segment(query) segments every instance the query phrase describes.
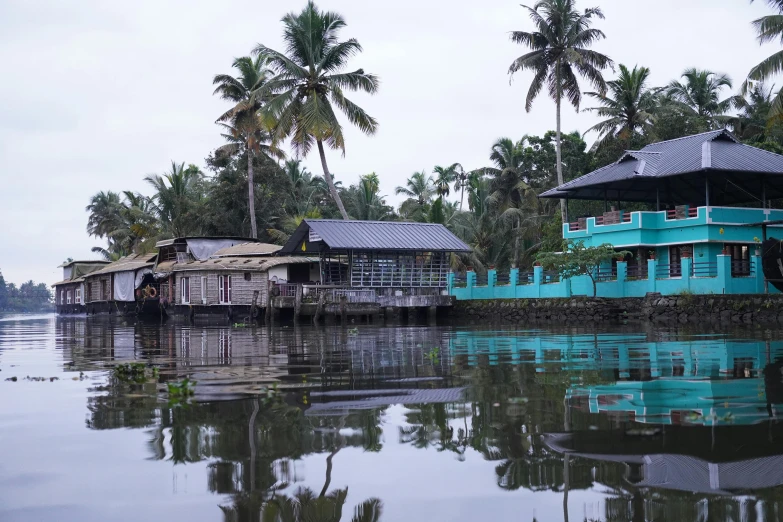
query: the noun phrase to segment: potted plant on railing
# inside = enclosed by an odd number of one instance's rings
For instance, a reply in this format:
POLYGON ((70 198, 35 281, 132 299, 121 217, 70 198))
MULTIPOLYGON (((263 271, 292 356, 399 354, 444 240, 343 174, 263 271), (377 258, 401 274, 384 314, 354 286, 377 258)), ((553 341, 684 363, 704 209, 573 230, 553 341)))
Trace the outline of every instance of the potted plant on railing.
POLYGON ((721 254, 722 255, 730 255, 728 247, 724 246, 722 249, 721 254))
POLYGON ((648 259, 651 260, 655 260, 656 258, 656 252, 655 250, 652 250, 648 251, 648 259))

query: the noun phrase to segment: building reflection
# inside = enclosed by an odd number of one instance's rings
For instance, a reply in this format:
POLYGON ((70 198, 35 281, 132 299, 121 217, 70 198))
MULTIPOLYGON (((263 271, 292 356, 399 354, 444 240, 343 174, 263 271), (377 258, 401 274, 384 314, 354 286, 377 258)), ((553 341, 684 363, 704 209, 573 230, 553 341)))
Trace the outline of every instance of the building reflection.
MULTIPOLYGON (((494 464, 496 486, 505 490, 551 491, 566 494, 580 489, 598 492, 596 504, 584 507, 595 520, 764 520, 783 509, 783 430, 776 419, 782 394, 783 342, 759 340, 730 340, 721 336, 618 334, 558 334, 543 332, 472 332, 433 328, 366 328, 354 334, 344 329, 252 329, 62 321, 57 326, 67 360, 82 370, 106 368, 116 361, 145 360, 161 367, 161 380, 190 376, 199 382, 196 400, 187 407, 170 406, 152 383, 131 390, 112 380, 89 400, 89 429, 144 428, 149 432, 150 458, 178 463, 208 462, 208 490, 220 495, 225 520, 259 520, 272 497, 296 501, 296 488, 304 479, 299 460, 309 455, 328 459, 348 447, 384 452, 381 434, 389 405, 402 405, 404 422, 397 427, 398 442, 414 451, 439 451, 443 457, 461 460, 480 457, 494 464), (261 392, 276 383, 279 392, 271 400, 261 392)), ((324 496, 335 491, 330 506, 339 505, 342 484, 332 484, 330 471, 324 478, 324 496)), ((319 491, 301 491, 301 500, 324 498, 319 491)))

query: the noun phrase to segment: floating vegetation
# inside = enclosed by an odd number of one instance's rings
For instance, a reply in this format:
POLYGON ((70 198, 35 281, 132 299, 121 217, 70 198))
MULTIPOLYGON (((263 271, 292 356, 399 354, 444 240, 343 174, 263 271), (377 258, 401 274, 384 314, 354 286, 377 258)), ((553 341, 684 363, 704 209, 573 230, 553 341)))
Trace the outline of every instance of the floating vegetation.
POLYGON ((434 364, 438 364, 439 360, 438 355, 439 357, 439 347, 433 347, 430 351, 425 353, 424 355, 430 362, 434 364))
POLYGON ((357 328, 352 328, 348 330, 348 334, 353 335, 358 335, 359 331, 359 329, 357 328))
POLYGON ((245 328, 251 326, 245 323, 235 323, 234 322, 233 327, 238 328, 245 328))
MULTIPOLYGON (((126 363, 115 366, 113 372, 114 376, 119 380, 124 382, 145 383, 149 378, 153 378, 157 379, 159 372, 158 368, 149 368, 143 363, 126 363)), ((80 373, 80 379, 83 378, 83 373, 80 373)))
POLYGON ((17 382, 17 380, 18 380, 16 376, 12 376, 14 377, 6 378, 5 381, 17 382))
POLYGON ((196 382, 186 377, 182 381, 176 382, 167 382, 167 390, 172 401, 186 399, 193 396, 195 393, 194 389, 196 382))

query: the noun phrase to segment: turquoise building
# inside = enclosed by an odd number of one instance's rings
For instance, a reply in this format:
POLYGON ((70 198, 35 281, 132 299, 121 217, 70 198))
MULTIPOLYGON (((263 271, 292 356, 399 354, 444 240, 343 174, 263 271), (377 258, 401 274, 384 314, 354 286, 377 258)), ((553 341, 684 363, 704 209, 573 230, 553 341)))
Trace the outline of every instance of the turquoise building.
MULTIPOLYGON (((761 244, 768 236, 783 238, 783 210, 770 209, 770 200, 783 198, 783 156, 742 144, 725 129, 648 145, 640 151, 628 151, 616 162, 543 193, 538 197, 562 199, 567 209, 571 200, 604 201, 604 213, 599 216, 569 216, 563 227, 563 238, 584 242, 587 247, 610 243, 616 250, 631 252, 625 259, 608 262, 595 273, 598 297, 642 297, 650 291, 667 295, 683 293, 706 294, 752 294, 778 291, 766 284, 761 264, 761 244), (654 210, 625 210, 630 203, 641 203, 654 210)), ((449 292, 459 299, 474 299, 591 296, 593 292, 591 278, 582 276, 563 281, 539 267, 528 270, 512 269, 507 277, 490 270, 485 280, 478 281, 474 272, 468 272, 464 280, 451 276, 449 292)))

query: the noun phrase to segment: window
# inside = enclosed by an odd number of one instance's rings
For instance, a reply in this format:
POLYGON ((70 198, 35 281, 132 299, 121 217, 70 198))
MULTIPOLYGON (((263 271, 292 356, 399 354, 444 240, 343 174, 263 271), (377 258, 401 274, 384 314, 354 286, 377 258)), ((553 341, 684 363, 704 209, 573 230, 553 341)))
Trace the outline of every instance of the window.
POLYGON ((75 290, 75 303, 77 304, 81 304, 81 287, 77 287, 75 290))
POLYGON ((251 281, 252 277, 252 275, 250 272, 246 272, 242 275, 244 275, 244 280, 247 281, 251 281))
POLYGON ((201 279, 201 300, 202 304, 207 304, 207 277, 202 276, 201 279))
POLYGON ((101 287, 100 286, 101 292, 101 296, 100 300, 109 300, 108 289, 107 281, 103 279, 100 283, 101 287))
POLYGON ((71 290, 68 290, 66 294, 66 302, 67 304, 71 304, 72 293, 71 290))
POLYGON ((88 283, 85 298, 85 302, 94 300, 93 299, 92 292, 92 283, 88 283))
POLYGON ((60 299, 59 301, 61 305, 64 304, 65 304, 65 292, 66 291, 62 290, 60 292, 60 299))
POLYGON ((181 294, 181 304, 190 304, 190 284, 189 277, 185 277, 180 279, 181 294))
POLYGON ((221 275, 219 278, 219 302, 222 304, 231 304, 232 276, 225 276, 221 275))

